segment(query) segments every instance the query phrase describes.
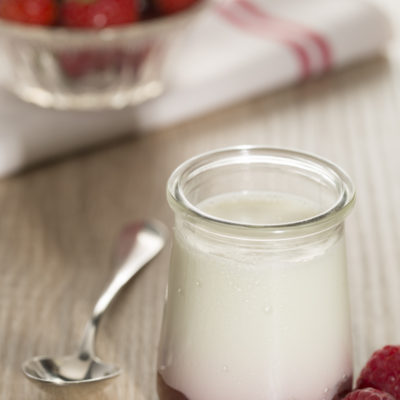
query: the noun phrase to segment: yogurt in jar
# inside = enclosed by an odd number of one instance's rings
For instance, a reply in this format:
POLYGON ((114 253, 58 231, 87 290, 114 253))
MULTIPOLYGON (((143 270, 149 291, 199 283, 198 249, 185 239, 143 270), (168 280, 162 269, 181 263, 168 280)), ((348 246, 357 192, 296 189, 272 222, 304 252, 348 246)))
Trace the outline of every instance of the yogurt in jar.
MULTIPOLYGON (((261 242, 257 245, 239 246, 228 241, 220 242, 183 226, 176 230, 159 358, 160 400, 330 400, 351 385, 352 361, 351 336, 344 239, 341 233, 342 225, 329 228, 338 234, 321 235, 321 239, 309 244, 299 242, 280 245, 275 248, 274 244, 261 242)), ((308 219, 321 213, 318 205, 301 198, 285 194, 266 192, 238 192, 211 197, 196 206, 206 214, 229 221, 251 224, 282 224, 308 219)))

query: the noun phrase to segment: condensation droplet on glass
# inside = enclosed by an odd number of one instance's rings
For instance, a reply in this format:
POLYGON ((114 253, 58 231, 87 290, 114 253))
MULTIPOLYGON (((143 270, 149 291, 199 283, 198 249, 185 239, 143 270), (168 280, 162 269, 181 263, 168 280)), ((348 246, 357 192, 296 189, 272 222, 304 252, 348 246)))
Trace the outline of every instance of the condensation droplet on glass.
POLYGON ((329 389, 327 386, 324 390, 324 393, 328 393, 329 389))
POLYGON ((395 378, 393 375, 389 377, 389 381, 391 382, 395 382, 395 378))
POLYGON ((348 375, 346 373, 342 375, 343 382, 344 381, 348 379, 348 375))
POLYGON ((177 293, 181 295, 182 293, 182 288, 178 288, 177 291, 177 293))
POLYGON ((264 312, 267 313, 269 313, 271 311, 271 307, 269 306, 265 306, 264 308, 264 312))
POLYGON ((163 371, 167 368, 166 367, 165 365, 161 365, 160 368, 161 371, 163 371))
POLYGON ((223 369, 224 372, 228 372, 228 366, 224 365, 222 369, 223 369))
POLYGON ((201 283, 198 279, 196 282, 196 286, 199 287, 201 287, 201 283))

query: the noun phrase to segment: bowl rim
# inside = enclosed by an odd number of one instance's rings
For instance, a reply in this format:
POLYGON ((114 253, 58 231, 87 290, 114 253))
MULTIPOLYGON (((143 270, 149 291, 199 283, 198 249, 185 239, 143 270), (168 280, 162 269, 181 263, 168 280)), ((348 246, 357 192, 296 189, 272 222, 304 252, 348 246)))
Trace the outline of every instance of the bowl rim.
POLYGON ((175 13, 164 16, 137 22, 132 24, 116 25, 100 29, 80 28, 69 28, 61 26, 49 26, 31 25, 5 20, 0 18, 0 37, 6 35, 27 41, 36 41, 47 42, 53 45, 58 42, 69 43, 74 43, 78 42, 82 45, 89 44, 96 42, 111 42, 115 40, 120 40, 124 38, 135 38, 144 37, 149 34, 153 34, 170 29, 172 25, 184 23, 187 19, 196 14, 208 4, 210 0, 198 0, 197 2, 185 9, 175 13))

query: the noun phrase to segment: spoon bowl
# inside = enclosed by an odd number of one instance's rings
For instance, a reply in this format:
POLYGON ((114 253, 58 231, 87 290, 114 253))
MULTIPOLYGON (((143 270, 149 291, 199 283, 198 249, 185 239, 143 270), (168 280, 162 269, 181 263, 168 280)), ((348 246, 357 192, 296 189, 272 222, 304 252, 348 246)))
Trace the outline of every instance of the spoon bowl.
POLYGON ((122 371, 119 367, 109 364, 104 363, 103 361, 96 357, 92 359, 83 360, 77 355, 70 355, 57 358, 42 356, 35 357, 25 362, 22 367, 25 374, 30 379, 44 383, 50 383, 61 386, 72 385, 83 382, 90 383, 113 378, 119 375, 122 371))
POLYGON ((121 374, 121 368, 105 363, 96 356, 95 349, 95 342, 97 331, 101 318, 112 301, 126 284, 149 262, 161 251, 167 241, 167 229, 160 222, 152 220, 137 222, 129 225, 121 232, 114 254, 114 260, 120 267, 114 277, 103 292, 95 306, 91 317, 87 324, 78 350, 75 354, 59 357, 40 356, 31 358, 23 363, 22 369, 27 378, 35 382, 44 385, 44 388, 52 387, 93 386, 93 384, 105 383, 121 374))

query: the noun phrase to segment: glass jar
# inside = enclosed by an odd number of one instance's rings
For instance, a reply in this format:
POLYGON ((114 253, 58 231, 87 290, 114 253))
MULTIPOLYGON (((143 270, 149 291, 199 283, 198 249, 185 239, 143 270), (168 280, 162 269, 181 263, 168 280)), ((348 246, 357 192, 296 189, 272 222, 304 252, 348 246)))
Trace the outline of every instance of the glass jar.
POLYGON ((329 162, 311 155, 287 150, 245 146, 219 150, 190 159, 175 170, 168 183, 168 201, 175 214, 175 234, 159 352, 158 373, 158 391, 160 400, 329 400, 350 389, 352 377, 352 352, 344 234, 344 220, 353 205, 355 197, 353 186, 349 178, 341 169, 329 162))

